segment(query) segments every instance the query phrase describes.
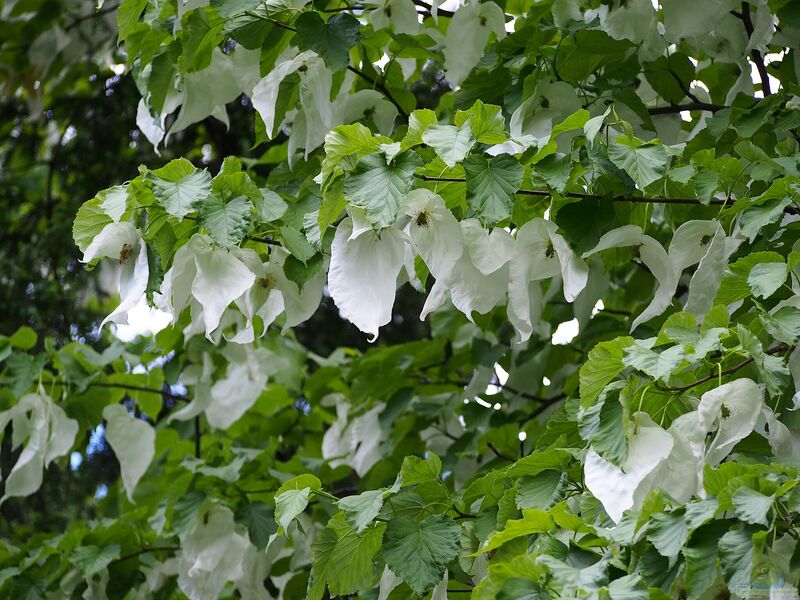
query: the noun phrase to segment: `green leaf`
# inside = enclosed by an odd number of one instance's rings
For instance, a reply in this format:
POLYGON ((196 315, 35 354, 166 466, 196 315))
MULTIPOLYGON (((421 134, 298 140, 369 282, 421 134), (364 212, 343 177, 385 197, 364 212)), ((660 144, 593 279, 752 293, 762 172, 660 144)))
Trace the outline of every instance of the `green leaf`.
POLYGON ((429 456, 426 460, 415 456, 408 456, 404 458, 400 473, 404 486, 409 486, 432 481, 438 481, 442 466, 439 457, 435 454, 429 452, 429 456))
POLYGON ((325 157, 322 164, 321 175, 322 184, 327 189, 331 175, 342 171, 347 172, 353 170, 360 159, 376 151, 381 144, 391 142, 389 138, 373 135, 369 128, 360 123, 355 123, 348 125, 342 125, 333 129, 325 135, 325 157))
POLYGON ((494 533, 490 536, 485 545, 480 548, 480 553, 485 553, 494 550, 512 539, 537 533, 547 533, 553 526, 553 520, 546 511, 538 509, 524 509, 522 512, 522 518, 515 520, 508 520, 502 530, 494 533))
POLYGON ((269 541, 270 536, 277 532, 277 524, 275 518, 273 509, 265 504, 260 502, 253 502, 248 505, 246 512, 246 519, 249 536, 251 541, 257 549, 263 551, 266 547, 269 541))
POLYGON ((350 49, 357 45, 360 37, 358 20, 348 13, 341 12, 330 17, 326 23, 316 12, 311 11, 302 13, 295 23, 297 43, 301 50, 312 50, 321 56, 327 65, 334 71, 345 68, 349 63, 349 55, 350 49))
POLYGON ((647 537, 661 555, 671 558, 679 554, 688 537, 689 531, 683 511, 673 511, 666 513, 656 513, 649 518, 647 528, 647 537))
POLYGON ((756 265, 767 263, 785 263, 784 258, 776 252, 754 252, 740 259, 729 265, 723 277, 718 291, 714 301, 714 305, 728 305, 748 297, 753 293, 748 283, 750 273, 756 265))
POLYGON ((35 331, 31 328, 27 326, 21 326, 8 340, 10 345, 22 350, 29 350, 36 345, 38 337, 35 331))
POLYGON ((609 157, 616 166, 622 169, 635 181, 639 188, 643 190, 649 185, 664 175, 668 159, 667 154, 662 146, 656 143, 642 144, 637 140, 628 137, 620 136, 615 143, 611 144, 608 149, 609 157))
POLYGON ((348 175, 345 181, 344 196, 350 203, 365 209, 367 218, 377 227, 386 227, 394 223, 400 203, 408 192, 412 189, 415 169, 422 166, 422 160, 413 152, 405 152, 394 159, 391 164, 387 164, 385 157, 379 154, 372 154, 362 159, 353 172, 348 175))
POLYGON ((767 496, 762 494, 757 491, 747 487, 740 487, 735 492, 732 499, 736 516, 747 523, 769 526, 767 515, 775 500, 775 496, 767 496))
POLYGON ((265 188, 260 189, 260 197, 253 199, 257 217, 260 222, 269 223, 277 220, 284 215, 288 207, 287 203, 275 192, 265 188))
POLYGON ((719 541, 719 558, 724 576, 729 588, 733 590, 751 588, 751 578, 753 567, 753 534, 745 528, 737 528, 726 532, 719 541))
POLYGON ((718 576, 718 542, 728 524, 721 522, 713 522, 698 529, 692 536, 688 544, 684 547, 683 552, 686 566, 685 579, 688 596, 688 600, 699 600, 715 582, 718 576))
POLYGON ((360 536, 344 520, 340 514, 333 517, 325 528, 320 531, 311 547, 312 566, 307 595, 307 600, 321 600, 327 584, 331 597, 354 594, 367 589, 373 582, 373 559, 380 548, 384 527, 383 523, 367 530, 360 536))
POLYGON ((515 194, 521 183, 524 169, 514 157, 506 154, 490 157, 473 153, 463 163, 466 176, 467 198, 471 216, 477 216, 483 223, 492 225, 509 217, 515 200, 515 194))
POLYGON ((428 127, 422 135, 424 143, 434 148, 436 153, 449 168, 453 168, 465 158, 476 142, 468 123, 460 127, 436 125, 428 127))
POLYGON ((316 253, 304 263, 293 255, 287 256, 283 266, 284 273, 289 280, 297 284, 299 290, 302 290, 305 284, 315 276, 323 266, 323 257, 321 253, 316 253))
POLYGON ((91 242, 102 230, 107 225, 113 222, 111 218, 102 208, 100 198, 98 197, 86 202, 80 207, 74 220, 72 229, 73 239, 77 247, 84 253, 91 242))
POLYGON ((229 248, 239 243, 245 236, 249 228, 253 206, 249 199, 239 195, 226 203, 220 195, 214 194, 205 200, 200 209, 200 216, 202 224, 208 231, 214 241, 223 247, 229 248))
POLYGON ((419 109, 413 111, 409 117, 408 129, 406 134, 401 143, 401 148, 405 150, 419 144, 423 143, 422 137, 425 130, 429 127, 437 124, 438 120, 435 113, 429 109, 419 109))
POLYGON ((81 546, 73 549, 70 556, 71 562, 80 570, 84 577, 89 578, 106 568, 111 562, 111 561, 120 557, 120 546, 117 544, 112 544, 101 547, 93 545, 81 546))
POLYGON ((209 196, 211 192, 211 177, 207 171, 196 169, 187 159, 181 158, 172 161, 163 167, 148 173, 147 178, 152 184, 154 193, 158 201, 168 213, 182 220, 184 216, 193 211, 198 204, 209 196))
POLYGON ((298 230, 288 226, 281 226, 279 231, 285 248, 296 258, 304 264, 307 264, 310 258, 316 254, 316 250, 311 245, 303 234, 298 230))
POLYGON ((524 477, 519 481, 516 496, 516 504, 518 508, 523 509, 541 508, 548 509, 561 499, 563 490, 567 482, 566 473, 548 470, 531 477, 524 477))
POLYGON ((425 594, 441 580, 449 563, 458 555, 460 544, 460 527, 450 519, 442 515, 434 515, 420 521, 405 517, 391 518, 384 536, 382 555, 388 567, 414 590, 419 595, 425 594))
POLYGON ((123 0, 120 4, 117 12, 118 42, 122 42, 129 36, 136 26, 141 15, 148 3, 148 0, 123 0))
POLYGON ((304 474, 291 479, 283 484, 275 493, 275 513, 277 521, 285 532, 292 521, 305 510, 312 491, 321 491, 321 482, 313 475, 304 474))
POLYGON ((507 141, 507 135, 505 129, 505 123, 500 106, 482 103, 479 99, 470 109, 456 111, 453 122, 458 127, 462 127, 465 123, 469 124, 476 141, 483 144, 499 144, 507 141))
POLYGON ((671 375, 683 361, 685 356, 685 351, 682 345, 673 346, 659 353, 647 347, 637 339, 634 344, 625 348, 623 360, 623 364, 632 367, 645 373, 654 379, 660 379, 666 383, 671 375))
POLYGON ((591 443, 593 449, 605 460, 621 468, 628 457, 628 442, 626 434, 626 427, 629 420, 628 413, 620 398, 620 393, 625 383, 617 382, 606 387, 601 393, 597 401, 587 408, 578 411, 578 424, 581 437, 591 443))
POLYGON ((338 505, 344 514, 347 521, 359 534, 365 530, 379 514, 383 506, 384 489, 369 490, 357 495, 345 497, 338 501, 338 505))
POLYGON ((625 348, 633 344, 633 337, 619 337, 618 338, 597 344, 588 354, 587 360, 579 371, 579 384, 581 403, 585 408, 591 405, 598 397, 607 384, 625 369, 623 358, 625 348))
POLYGON ((768 298, 778 290, 785 281, 790 269, 787 264, 783 262, 770 262, 772 263, 757 264, 753 266, 747 278, 747 283, 755 296, 761 298, 768 298))

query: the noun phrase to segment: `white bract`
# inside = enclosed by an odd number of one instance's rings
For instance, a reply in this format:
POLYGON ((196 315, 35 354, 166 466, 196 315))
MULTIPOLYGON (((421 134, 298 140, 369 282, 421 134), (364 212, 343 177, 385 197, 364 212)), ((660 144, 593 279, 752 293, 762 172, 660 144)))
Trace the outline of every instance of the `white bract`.
POLYGON ((521 342, 527 341, 533 330, 531 315, 531 284, 540 280, 560 275, 562 279, 564 297, 569 302, 573 302, 587 284, 589 270, 584 261, 576 256, 563 237, 558 233, 555 223, 540 218, 536 218, 526 223, 517 231, 510 266, 508 293, 508 313, 509 319, 515 327, 521 342))
POLYGON ((240 418, 251 408, 263 391, 269 377, 288 366, 288 360, 262 347, 232 344, 226 346, 222 351, 227 367, 224 376, 214 377, 215 368, 209 354, 203 354, 202 364, 193 364, 184 369, 180 379, 186 384, 194 387, 193 400, 184 407, 170 415, 170 419, 187 420, 204 413, 210 425, 215 428, 226 429, 240 418))
POLYGON ((117 404, 107 405, 103 412, 103 417, 106 421, 105 435, 120 464, 121 477, 128 498, 133 502, 133 494, 137 484, 146 471, 155 453, 155 431, 152 426, 143 420, 132 417, 124 406, 117 404))
POLYGON ((382 436, 382 431, 378 418, 384 407, 382 403, 376 405, 367 412, 355 418, 348 422, 349 404, 342 399, 338 399, 336 403, 337 419, 325 433, 322 442, 322 451, 323 457, 330 462, 331 467, 342 465, 350 465, 362 478, 381 457, 379 446, 382 436))
POLYGON ((346 218, 337 227, 331 250, 331 258, 328 276, 328 285, 332 298, 343 317, 371 336, 371 342, 377 338, 379 328, 391 321, 398 276, 404 264, 404 235, 397 228, 386 228, 377 233, 368 227, 355 228, 353 218, 346 218))
POLYGON ((608 462, 591 449, 587 453, 584 469, 586 486, 601 503, 611 519, 617 523, 626 510, 639 508, 647 493, 655 486, 661 486, 657 476, 659 468, 669 457, 674 445, 674 438, 665 430, 653 422, 646 413, 636 413, 633 417, 638 423, 636 431, 630 438, 628 456, 622 469, 608 462))
POLYGON ((109 321, 120 324, 128 324, 127 313, 138 304, 145 293, 149 276, 149 270, 146 245, 133 225, 127 222, 115 222, 105 226, 86 248, 81 262, 87 263, 103 258, 111 258, 116 260, 120 266, 119 281, 120 305, 101 322, 101 327, 109 321))
POLYGON ((0 414, 0 431, 4 431, 8 423, 12 423, 12 436, 11 449, 15 450, 25 444, 5 483, 5 489, 0 504, 9 498, 27 496, 36 492, 41 485, 44 469, 57 458, 65 455, 73 445, 78 429, 78 422, 68 417, 61 407, 55 404, 52 399, 41 391, 24 395, 15 405, 0 414))
POLYGON ((178 567, 178 587, 192 600, 216 600, 220 595, 225 584, 230 581, 247 590, 252 588, 253 571, 263 570, 254 555, 255 549, 250 542, 247 533, 238 533, 233 514, 227 507, 214 506, 200 512, 190 530, 181 537, 181 548, 178 567), (249 568, 251 572, 245 572, 245 566, 249 568))
POLYGON ((653 238, 644 234, 637 225, 626 225, 608 232, 602 236, 595 247, 581 255, 585 259, 605 249, 633 246, 637 248, 638 259, 647 267, 654 276, 658 284, 652 300, 642 313, 635 318, 631 326, 631 332, 640 324, 649 320, 663 313, 671 303, 677 285, 678 275, 667 253, 659 243, 653 238))
POLYGON ((216 331, 226 308, 251 288, 255 282, 256 275, 233 253, 220 248, 214 248, 208 236, 195 234, 189 242, 176 251, 172 266, 165 274, 160 296, 157 300, 158 307, 171 313, 175 323, 183 310, 192 300, 193 308, 193 322, 202 324, 206 337, 212 340, 212 333, 216 331), (195 320, 196 315, 200 318, 195 320))
POLYGON ((477 219, 467 219, 459 222, 462 251, 449 273, 443 271, 441 277, 437 278, 426 301, 421 314, 422 319, 442 305, 449 297, 453 305, 472 321, 472 313, 485 314, 505 300, 509 274, 508 263, 511 258, 512 247, 510 234, 501 229, 496 229, 489 233, 477 219))
POLYGON ((489 37, 490 33, 494 33, 499 40, 506 35, 505 24, 505 16, 501 8, 493 2, 482 3, 472 0, 457 10, 449 25, 445 38, 444 47, 445 67, 447 80, 456 86, 462 83, 480 60, 489 37))

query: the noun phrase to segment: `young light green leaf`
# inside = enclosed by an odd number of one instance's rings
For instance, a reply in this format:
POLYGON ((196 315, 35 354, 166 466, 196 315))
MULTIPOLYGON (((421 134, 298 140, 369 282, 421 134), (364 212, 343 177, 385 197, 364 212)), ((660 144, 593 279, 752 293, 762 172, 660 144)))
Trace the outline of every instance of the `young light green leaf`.
POLYGON ((160 169, 149 172, 147 176, 152 185, 155 197, 168 213, 176 217, 180 220, 195 209, 199 203, 206 199, 211 194, 211 175, 206 171, 196 169, 188 160, 181 158, 172 161, 160 169))
POLYGON ((755 296, 764 299, 768 298, 776 292, 784 283, 789 272, 788 264, 782 262, 774 262, 754 265, 749 274, 747 280, 749 286, 755 296))
POLYGON ((466 157, 476 141, 468 123, 460 127, 445 125, 435 125, 428 127, 422 135, 424 143, 434 148, 435 152, 449 168, 453 168, 466 157))

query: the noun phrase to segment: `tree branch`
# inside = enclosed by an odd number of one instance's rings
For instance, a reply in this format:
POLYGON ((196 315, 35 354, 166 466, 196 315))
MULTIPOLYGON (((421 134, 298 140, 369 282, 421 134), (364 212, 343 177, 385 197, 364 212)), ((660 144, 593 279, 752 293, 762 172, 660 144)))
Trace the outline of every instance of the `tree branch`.
POLYGON ((156 393, 168 398, 178 401, 189 402, 188 398, 159 389, 135 385, 111 383, 107 382, 91 382, 88 387, 100 387, 120 389, 132 391, 138 391, 148 393, 156 393))
POLYGON ((127 555, 125 555, 116 559, 112 560, 109 564, 113 564, 121 562, 140 556, 140 555, 152 552, 175 552, 181 550, 180 546, 172 546, 168 547, 161 547, 145 548, 127 555))
MULTIPOLYGON (((753 61, 759 74, 761 81, 762 92, 765 97, 772 94, 769 77, 763 57, 757 48, 751 49, 751 56, 753 61)), ((754 27, 751 16, 749 3, 745 0, 742 4, 742 13, 731 12, 742 20, 749 40, 754 32, 754 27)))
MULTIPOLYGON (((567 191, 560 195, 571 197, 586 199, 595 199, 599 200, 608 199, 618 202, 672 204, 704 205, 699 199, 693 198, 686 198, 620 196, 613 196, 580 192, 575 192, 567 191)), ((517 189, 516 194, 543 197, 548 197, 552 196, 552 192, 544 190, 517 189)), ((417 175, 424 181, 457 182, 465 183, 465 178, 440 177, 435 177, 424 175, 417 175)), ((721 199, 712 198, 708 205, 718 205, 723 206, 727 204, 725 200, 721 199)))
POLYGON ((346 69, 361 77, 383 93, 390 102, 395 105, 399 112, 404 118, 408 118, 409 114, 392 95, 386 86, 380 81, 373 78, 355 67, 348 65, 346 69))
POLYGON ((491 442, 487 442, 487 446, 497 457, 502 459, 513 463, 516 462, 516 459, 510 457, 500 452, 491 442))
MULTIPOLYGON (((433 7, 422 0, 413 0, 413 3, 417 6, 423 8, 428 14, 432 16, 431 9, 433 7)), ((440 8, 437 11, 437 16, 453 17, 455 13, 454 11, 447 10, 440 8)))
POLYGON ((200 460, 201 457, 201 430, 200 417, 199 415, 194 418, 194 447, 195 457, 200 460))
MULTIPOLYGON (((661 391, 681 393, 690 389, 708 382, 723 376, 731 375, 754 362, 754 358, 750 357, 727 369, 717 373, 713 373, 706 377, 700 379, 684 386, 659 388, 661 391)), ((789 349, 788 345, 783 344, 774 348, 766 350, 765 353, 770 355, 774 354, 778 354, 789 349)))
POLYGON ((694 111, 699 110, 704 111, 715 112, 724 108, 726 106, 712 104, 698 101, 682 104, 657 107, 648 108, 648 114, 653 115, 673 114, 685 111, 694 111))

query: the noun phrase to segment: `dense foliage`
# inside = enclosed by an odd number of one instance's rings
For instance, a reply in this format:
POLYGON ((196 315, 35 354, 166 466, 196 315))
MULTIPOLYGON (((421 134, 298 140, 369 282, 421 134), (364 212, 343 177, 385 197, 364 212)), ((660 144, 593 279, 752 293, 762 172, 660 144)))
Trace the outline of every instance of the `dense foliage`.
MULTIPOLYGON (((7 276, 15 288, 39 275, 61 300, 72 338, 25 306, 0 339, 4 539, 0 545, 0 593, 12 598, 431 598, 796 598, 800 567, 800 349, 800 81, 800 4, 786 1, 674 0, 455 2, 444 7, 415 0, 353 5, 339 0, 123 1, 71 20, 51 2, 0 3, 8 111, 72 105, 54 124, 32 117, 2 124, 16 141, 3 144, 4 177, 15 182, 4 202, 24 214, 50 211, 7 245, 53 260, 38 274, 7 276), (24 505, 51 477, 70 482, 70 463, 89 435, 108 444, 119 463, 119 482, 83 498, 90 511, 43 505, 53 518, 32 520, 24 505), (90 274, 68 261, 73 288, 47 278, 62 265, 58 192, 110 183, 75 211, 72 235, 82 264, 119 278, 119 297, 105 302, 101 329, 91 327, 99 304, 76 299, 90 291, 90 274), (119 109, 136 117, 134 142, 104 131, 115 112, 92 102, 93 87, 62 89, 105 61, 118 61, 129 86, 119 109), (144 301, 168 314, 171 324, 152 337, 124 343, 110 335, 144 301), (96 162, 81 167, 81 149, 68 146, 80 118, 115 142, 96 162), (78 61, 99 20, 115 19, 119 49, 107 40, 78 61), (144 137, 159 154, 132 170, 144 137)), ((25 220, 12 212, 1 217, 21 228, 25 220)))

